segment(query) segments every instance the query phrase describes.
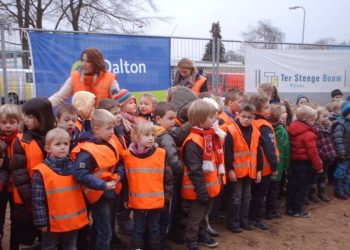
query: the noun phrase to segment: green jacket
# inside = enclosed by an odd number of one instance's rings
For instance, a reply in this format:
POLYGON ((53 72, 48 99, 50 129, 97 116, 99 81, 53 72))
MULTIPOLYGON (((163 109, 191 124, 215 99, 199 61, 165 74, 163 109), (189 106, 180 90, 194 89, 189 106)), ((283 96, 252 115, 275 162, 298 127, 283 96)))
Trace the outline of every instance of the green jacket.
POLYGON ((271 181, 280 181, 282 177, 282 173, 288 169, 290 164, 290 149, 289 136, 287 131, 286 130, 283 126, 284 125, 278 124, 280 125, 274 126, 274 128, 276 139, 277 147, 279 151, 279 157, 278 174, 276 177, 272 177, 271 181))

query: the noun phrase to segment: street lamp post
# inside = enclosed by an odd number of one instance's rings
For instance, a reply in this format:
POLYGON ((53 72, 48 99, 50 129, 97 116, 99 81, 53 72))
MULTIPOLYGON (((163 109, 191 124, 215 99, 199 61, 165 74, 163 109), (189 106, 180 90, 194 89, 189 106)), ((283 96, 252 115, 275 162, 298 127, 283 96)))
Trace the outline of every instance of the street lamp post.
POLYGON ((302 38, 302 44, 304 43, 304 39, 305 25, 305 18, 306 12, 304 7, 302 6, 292 6, 294 7, 289 7, 289 9, 293 10, 301 8, 302 10, 303 8, 303 14, 304 12, 303 19, 303 23, 302 38))

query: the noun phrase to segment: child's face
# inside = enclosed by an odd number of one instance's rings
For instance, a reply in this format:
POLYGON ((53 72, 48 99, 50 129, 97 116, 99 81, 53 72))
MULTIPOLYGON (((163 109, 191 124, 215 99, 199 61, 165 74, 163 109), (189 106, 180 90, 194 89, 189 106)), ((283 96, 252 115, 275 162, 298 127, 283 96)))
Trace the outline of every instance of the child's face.
POLYGON ((348 114, 347 114, 345 118, 348 120, 350 120, 350 113, 348 114))
POLYGON ((216 121, 216 115, 212 116, 208 116, 206 120, 203 123, 199 124, 199 127, 205 129, 211 129, 209 128, 213 127, 214 122, 216 121))
POLYGON ((260 114, 264 116, 265 118, 269 118, 270 114, 270 106, 269 102, 266 102, 262 105, 260 114))
POLYGON ((300 98, 297 105, 303 105, 308 103, 308 100, 305 98, 300 98))
POLYGON ((237 95, 236 96, 234 101, 229 101, 228 103, 228 107, 229 109, 232 113, 239 112, 241 104, 243 103, 243 96, 237 95))
POLYGON ((114 107, 109 111, 114 115, 115 119, 115 125, 117 126, 121 124, 122 117, 121 114, 121 109, 117 106, 114 107))
POLYGON ((57 121, 57 127, 59 127, 65 130, 70 134, 73 134, 73 132, 76 126, 76 122, 78 118, 78 116, 77 114, 73 114, 66 112, 61 115, 61 116, 57 121))
POLYGON ((343 95, 337 95, 333 97, 332 100, 336 102, 342 101, 343 99, 343 95))
POLYGON ((154 112, 154 108, 155 108, 151 99, 146 97, 141 97, 139 105, 139 109, 141 114, 143 115, 147 115, 152 113, 154 112))
POLYGON ((173 126, 174 128, 176 117, 176 112, 172 111, 173 110, 168 110, 164 116, 162 117, 158 116, 157 115, 156 120, 159 125, 163 127, 167 130, 170 130, 173 126))
POLYGON ((321 125, 326 127, 330 125, 329 115, 328 111, 323 111, 320 115, 318 119, 318 123, 321 125))
POLYGON ((311 126, 313 126, 314 125, 316 120, 316 116, 312 117, 310 117, 305 120, 305 123, 311 126))
POLYGON ((8 117, 5 116, 7 115, 1 115, 0 118, 0 131, 5 135, 10 135, 17 131, 18 127, 18 123, 17 119, 8 117))
POLYGON ((107 141, 111 140, 112 136, 114 132, 114 123, 109 123, 111 124, 104 125, 100 127, 96 126, 95 125, 93 129, 94 133, 94 134, 96 138, 103 141, 107 141))
POLYGON ((280 120, 282 123, 286 123, 288 114, 287 113, 286 108, 284 107, 282 107, 282 113, 280 119, 280 120))
POLYGON ((55 139, 49 144, 51 145, 46 145, 45 148, 49 155, 55 158, 63 158, 68 156, 69 154, 69 147, 70 143, 68 139, 55 139))
POLYGON ((148 133, 150 134, 140 135, 136 138, 138 138, 138 146, 140 146, 144 148, 149 148, 153 146, 155 142, 155 137, 154 133, 148 133))
POLYGON ((124 112, 128 113, 132 115, 136 115, 137 108, 136 101, 133 99, 131 99, 127 102, 126 102, 122 108, 124 112))
POLYGON ((240 122, 243 127, 247 127, 251 125, 252 122, 255 117, 255 115, 251 113, 246 111, 242 111, 242 113, 241 111, 238 118, 240 122))
POLYGON ((39 122, 37 118, 32 115, 30 115, 24 114, 23 119, 24 123, 29 130, 31 130, 39 128, 39 122))

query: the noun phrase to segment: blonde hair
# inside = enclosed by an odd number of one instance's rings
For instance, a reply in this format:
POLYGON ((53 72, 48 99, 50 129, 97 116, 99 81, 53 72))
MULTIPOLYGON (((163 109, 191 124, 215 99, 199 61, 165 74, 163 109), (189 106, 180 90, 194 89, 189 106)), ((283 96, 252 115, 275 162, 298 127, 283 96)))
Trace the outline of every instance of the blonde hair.
POLYGON ((285 106, 280 104, 271 104, 270 107, 270 112, 269 121, 272 123, 277 123, 280 119, 283 112, 283 108, 285 108, 285 106))
POLYGON ((267 95, 267 96, 269 99, 272 98, 275 92, 274 86, 272 84, 266 83, 264 83, 260 85, 257 90, 258 94, 267 95))
POLYGON ((316 118, 317 114, 317 111, 311 107, 307 105, 301 105, 296 109, 295 113, 297 120, 302 121, 304 121, 311 118, 316 118))
POLYGON ((253 104, 255 106, 256 110, 257 113, 261 112, 262 107, 264 103, 269 102, 269 97, 266 96, 261 94, 255 94, 250 98, 249 103, 253 104))
POLYGON ((95 110, 91 118, 91 126, 92 128, 97 127, 99 128, 106 125, 114 124, 115 120, 115 118, 112 113, 104 109, 98 109, 96 110, 95 110))
POLYGON ((328 105, 327 103, 326 109, 330 112, 334 112, 338 110, 339 111, 341 107, 344 102, 345 101, 334 101, 330 102, 328 105))
POLYGON ((319 119, 323 112, 324 114, 326 112, 328 115, 329 111, 324 107, 320 107, 316 110, 317 112, 317 116, 316 120, 320 120, 319 119))
POLYGON ((155 134, 156 132, 156 128, 152 122, 146 121, 144 122, 140 122, 135 125, 131 132, 131 137, 133 142, 136 142, 138 137, 141 136, 151 134, 155 134))
POLYGON ((208 117, 213 117, 216 113, 217 111, 215 107, 211 104, 201 99, 196 99, 198 100, 193 101, 190 106, 188 112, 188 121, 190 122, 191 126, 198 126, 206 121, 208 117))
POLYGON ((141 99, 142 97, 150 99, 154 107, 155 107, 158 101, 157 99, 153 94, 149 93, 143 93, 140 98, 141 99))
POLYGON ((213 98, 216 102, 218 105, 219 109, 219 113, 222 113, 224 110, 225 105, 223 100, 219 97, 217 96, 213 96, 213 98))
POLYGON ((58 140, 62 140, 62 139, 70 141, 70 137, 67 131, 61 128, 56 127, 56 128, 49 130, 45 137, 45 144, 46 146, 50 146, 53 141, 58 140))
POLYGON ((1 106, 0 107, 0 117, 5 116, 6 120, 7 118, 11 118, 16 119, 16 120, 19 124, 20 120, 21 122, 22 114, 20 110, 19 106, 18 106, 14 104, 6 104, 1 106))

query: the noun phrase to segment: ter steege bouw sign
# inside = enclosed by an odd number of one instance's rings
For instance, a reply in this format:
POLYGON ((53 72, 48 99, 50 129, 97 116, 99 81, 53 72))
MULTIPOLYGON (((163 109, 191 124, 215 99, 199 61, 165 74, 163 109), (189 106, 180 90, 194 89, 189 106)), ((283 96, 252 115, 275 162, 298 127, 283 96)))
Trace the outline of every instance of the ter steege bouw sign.
POLYGON ((70 75, 70 71, 78 69, 80 64, 80 55, 83 50, 90 47, 95 47, 100 49, 104 56, 107 69, 116 74, 121 88, 126 88, 130 91, 140 91, 163 90, 170 87, 170 39, 162 37, 149 37, 97 34, 78 34, 37 32, 29 32, 36 88, 36 96, 49 96, 57 91, 62 86, 64 82, 70 75))
POLYGON ((263 83, 271 83, 277 87, 280 92, 294 93, 313 92, 329 92, 336 88, 346 91, 350 91, 350 51, 346 50, 286 50, 264 49, 256 49, 249 46, 245 46, 245 88, 247 92, 256 92, 257 87, 263 83))

